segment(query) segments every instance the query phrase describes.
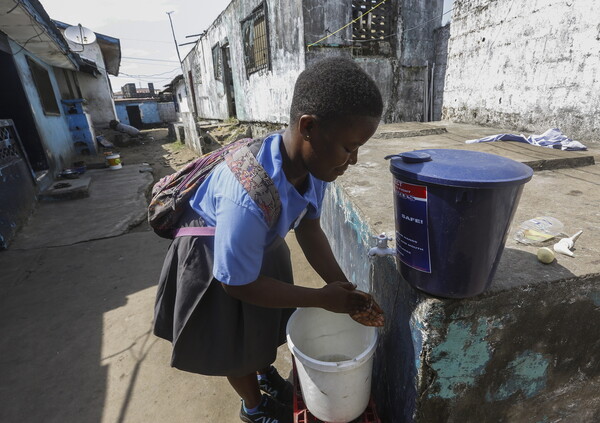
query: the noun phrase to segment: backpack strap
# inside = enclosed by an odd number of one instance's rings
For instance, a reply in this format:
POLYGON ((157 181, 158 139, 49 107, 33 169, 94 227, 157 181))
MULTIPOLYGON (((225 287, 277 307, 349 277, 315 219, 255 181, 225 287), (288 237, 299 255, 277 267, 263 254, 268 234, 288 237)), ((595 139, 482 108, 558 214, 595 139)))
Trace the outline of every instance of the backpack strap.
MULTIPOLYGON (((275 185, 271 178, 257 160, 255 156, 249 147, 245 145, 229 153, 225 156, 225 160, 231 171, 263 213, 266 222, 270 228, 276 223, 281 211, 281 202, 279 194, 275 185)), ((257 149, 252 144, 250 148, 257 149)))
MULTIPOLYGON (((253 140, 244 140, 245 142, 225 154, 224 159, 230 169, 234 175, 263 213, 266 222, 270 228, 276 223, 281 212, 281 202, 279 194, 275 185, 271 178, 257 160, 256 157, 263 143, 264 139, 257 139, 253 140)), ((215 232, 215 227, 185 227, 175 230, 173 237, 190 236, 214 236, 215 232)))
POLYGON ((215 232, 215 227, 210 227, 207 226, 203 227, 184 227, 176 229, 173 234, 173 237, 192 236, 214 236, 215 232))

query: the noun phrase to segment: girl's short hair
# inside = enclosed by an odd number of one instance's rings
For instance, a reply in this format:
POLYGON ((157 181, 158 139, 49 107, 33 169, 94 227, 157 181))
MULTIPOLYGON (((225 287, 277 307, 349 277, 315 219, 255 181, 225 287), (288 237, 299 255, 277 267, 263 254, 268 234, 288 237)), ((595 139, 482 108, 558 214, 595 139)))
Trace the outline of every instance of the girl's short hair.
POLYGON ((315 63, 300 74, 295 84, 290 113, 290 124, 296 123, 301 116, 306 114, 319 116, 327 121, 350 115, 380 117, 383 110, 383 103, 380 91, 371 77, 359 66, 353 60, 342 57, 331 57, 315 63))

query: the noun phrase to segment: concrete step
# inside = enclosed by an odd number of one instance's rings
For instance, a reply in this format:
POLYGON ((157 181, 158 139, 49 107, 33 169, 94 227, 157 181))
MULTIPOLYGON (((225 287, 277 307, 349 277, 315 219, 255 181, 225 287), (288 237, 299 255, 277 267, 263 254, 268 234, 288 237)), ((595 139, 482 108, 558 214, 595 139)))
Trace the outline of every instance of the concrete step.
POLYGON ((556 149, 541 147, 519 142, 503 141, 483 143, 465 144, 465 140, 482 138, 489 135, 511 132, 504 129, 483 127, 445 122, 432 122, 428 123, 409 122, 405 123, 381 125, 373 138, 380 138, 378 145, 383 148, 388 147, 391 152, 398 153, 406 151, 425 149, 454 149, 480 151, 503 156, 524 163, 536 171, 583 167, 595 164, 595 155, 599 152, 588 145, 589 151, 564 151, 556 149))
POLYGON ((89 188, 91 181, 91 176, 84 176, 74 179, 61 179, 54 182, 50 185, 50 187, 43 191, 38 196, 39 200, 42 201, 70 200, 84 198, 89 196, 89 188))
POLYGON ((402 123, 390 124, 381 125, 371 139, 383 139, 406 138, 423 136, 443 134, 447 132, 446 128, 442 126, 434 126, 418 122, 406 122, 402 123))

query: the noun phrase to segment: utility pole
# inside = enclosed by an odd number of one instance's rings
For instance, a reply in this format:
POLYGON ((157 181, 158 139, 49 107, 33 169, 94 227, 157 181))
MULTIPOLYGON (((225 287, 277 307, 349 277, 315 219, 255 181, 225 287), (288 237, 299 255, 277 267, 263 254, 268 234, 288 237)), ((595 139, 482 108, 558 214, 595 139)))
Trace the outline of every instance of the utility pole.
POLYGON ((182 63, 179 51, 178 46, 176 39, 172 21, 171 14, 175 12, 173 11, 169 11, 171 12, 166 12, 169 18, 170 23, 172 31, 172 33, 176 49, 180 65, 181 67, 181 63, 182 63))

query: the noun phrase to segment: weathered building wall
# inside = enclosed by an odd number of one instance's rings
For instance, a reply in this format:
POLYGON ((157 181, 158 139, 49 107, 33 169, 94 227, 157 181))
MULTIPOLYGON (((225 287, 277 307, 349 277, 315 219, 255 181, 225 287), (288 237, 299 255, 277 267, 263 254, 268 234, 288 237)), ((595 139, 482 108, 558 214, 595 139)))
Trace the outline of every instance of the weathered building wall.
MULTIPOLYGON (((416 381, 419 357, 414 348, 409 324, 412 313, 418 304, 419 294, 400 278, 393 257, 368 257, 368 251, 374 244, 375 230, 389 230, 393 228, 379 226, 382 222, 371 222, 369 211, 359 209, 352 201, 341 186, 335 182, 328 189, 324 201, 321 223, 337 259, 348 278, 364 291, 372 293, 386 314, 386 324, 379 334, 379 340, 374 362, 372 392, 382 421, 391 422, 412 422, 417 400, 417 392, 416 381)), ((391 176, 389 181, 380 181, 384 186, 391 183, 391 176)))
POLYGON ((116 105, 117 115, 120 122, 128 125, 132 125, 127 112, 127 106, 135 106, 139 107, 141 116, 142 123, 147 124, 154 124, 163 122, 160 115, 157 101, 151 101, 143 102, 134 100, 132 101, 119 101, 116 105))
POLYGON ((45 114, 27 61, 27 56, 36 59, 31 53, 25 51, 17 44, 10 40, 10 45, 13 52, 13 58, 19 72, 20 77, 29 102, 39 135, 44 146, 44 149, 50 165, 50 173, 55 175, 64 168, 70 167, 73 154, 72 138, 69 130, 68 125, 63 113, 60 101, 60 94, 57 81, 54 74, 54 68, 37 59, 35 61, 47 71, 52 85, 57 103, 59 107, 60 113, 56 115, 49 115, 45 114))
MULTIPOLYGON (((352 3, 339 1, 327 2, 312 0, 296 0, 292 2, 277 0, 266 0, 269 38, 270 68, 246 75, 241 24, 262 2, 256 0, 247 2, 232 1, 207 30, 183 62, 185 81, 189 88, 188 97, 190 110, 200 119, 225 119, 235 116, 241 121, 258 122, 287 123, 294 83, 299 73, 317 60, 333 55, 353 57, 374 79, 382 92, 386 108, 382 119, 387 122, 422 120, 426 112, 424 108, 425 86, 430 87, 428 72, 436 58, 435 30, 440 27, 443 1, 401 0, 391 2, 391 17, 386 24, 391 26, 391 33, 385 40, 390 44, 374 55, 363 55, 353 43, 351 25, 312 47, 308 46, 352 21, 352 3), (229 86, 222 61, 217 64, 221 70, 221 77, 215 77, 214 47, 228 49, 233 81, 232 87, 236 110, 230 112, 227 99, 229 86)), ((196 139, 192 145, 200 143, 196 139)))
POLYGON ((175 108, 175 104, 172 102, 162 102, 157 104, 160 122, 166 122, 164 123, 174 122, 178 120, 175 108))
MULTIPOLYGON (((352 47, 352 29, 351 25, 327 38, 314 46, 308 46, 316 42, 328 34, 342 27, 352 20, 352 6, 350 2, 324 2, 316 0, 304 0, 302 9, 304 26, 304 43, 302 47, 305 51, 306 67, 310 66, 314 63, 327 57, 342 56, 353 58, 352 47)), ((389 113, 391 100, 394 96, 393 94, 397 88, 393 75, 398 62, 396 58, 400 55, 396 38, 391 38, 391 47, 388 57, 379 56, 369 57, 354 57, 355 61, 372 77, 381 91, 384 102, 384 108, 386 115, 389 113)), ((398 8, 394 15, 400 13, 398 8)))
POLYGON ((267 12, 269 39, 270 69, 266 69, 247 75, 244 60, 244 52, 240 22, 246 18, 261 2, 257 0, 247 2, 233 1, 213 23, 184 61, 184 76, 188 85, 191 71, 194 93, 188 93, 190 109, 194 110, 194 95, 198 118, 223 120, 230 117, 228 110, 224 69, 221 69, 221 79, 216 79, 212 51, 213 46, 229 46, 235 104, 235 116, 242 121, 286 122, 294 83, 297 76, 304 67, 304 57, 300 42, 302 38, 302 22, 299 1, 287 2, 273 0, 267 1, 267 12))
MULTIPOLYGON (((307 67, 316 61, 329 56, 345 55, 351 57, 373 77, 383 95, 385 109, 383 118, 383 122, 418 121, 423 119, 424 84, 427 79, 427 62, 431 65, 435 59, 435 49, 434 30, 440 26, 442 20, 435 18, 441 15, 443 2, 438 0, 425 2, 421 0, 406 0, 392 2, 391 36, 387 39, 390 44, 388 53, 373 56, 360 54, 352 43, 352 24, 314 46, 310 47, 306 53, 307 67)), ((307 46, 352 21, 352 4, 347 2, 323 2, 315 0, 303 0, 303 12, 305 31, 305 42, 307 46)))
POLYGON ((83 46, 72 42, 68 41, 70 48, 86 59, 94 61, 98 67, 98 75, 93 75, 81 72, 76 73, 82 96, 86 101, 86 110, 90 115, 94 126, 98 129, 108 127, 109 122, 115 119, 116 114, 115 107, 112 96, 112 90, 109 82, 105 64, 101 49, 97 42, 83 46))
POLYGON ((435 46, 435 58, 434 60, 435 66, 433 78, 433 88, 434 92, 433 99, 433 121, 441 121, 444 96, 445 79, 447 66, 448 42, 450 35, 450 24, 446 24, 446 25, 435 30, 434 34, 435 46))
POLYGON ((435 41, 434 36, 435 30, 441 26, 441 17, 443 6, 443 1, 403 0, 400 9, 400 23, 398 30, 401 53, 399 64, 393 75, 398 80, 397 89, 393 93, 389 111, 386 117, 386 122, 411 121, 423 121, 426 113, 424 109, 424 96, 425 85, 429 85, 428 68, 430 70, 435 59, 435 41))
MULTIPOLYGON (((500 422, 596 422, 600 417, 600 356, 595 352, 600 350, 600 284, 596 228, 600 217, 590 212, 599 203, 597 166, 536 172, 525 188, 491 286, 482 294, 468 299, 444 299, 431 296, 412 287, 398 272, 395 256, 369 257, 367 251, 376 244, 373 237, 382 232, 392 235, 395 228, 393 179, 384 157, 414 143, 432 143, 431 137, 424 136, 405 141, 377 139, 360 148, 359 163, 327 188, 321 222, 335 255, 347 277, 361 289, 372 293, 385 312, 385 326, 379 330, 379 341, 374 361, 372 393, 382 421, 395 423, 500 422), (580 228, 588 235, 586 245, 580 237, 575 258, 560 256, 550 265, 540 263, 536 257, 537 247, 521 245, 514 239, 519 223, 540 212, 567 219, 571 233, 580 228), (586 203, 573 206, 573 180, 586 203)), ((461 264, 468 252, 455 251, 448 254, 448 260, 461 264)))
POLYGON ((449 45, 448 65, 444 97, 444 117, 456 121, 491 125, 513 128, 517 131, 539 133, 556 126, 572 138, 587 142, 596 140, 600 134, 600 62, 600 30, 598 24, 598 3, 594 0, 542 0, 516 3, 511 0, 455 0, 449 45))
POLYGON ((174 95, 175 95, 179 110, 177 111, 180 113, 189 113, 190 110, 188 96, 185 84, 182 80, 176 86, 174 95))

